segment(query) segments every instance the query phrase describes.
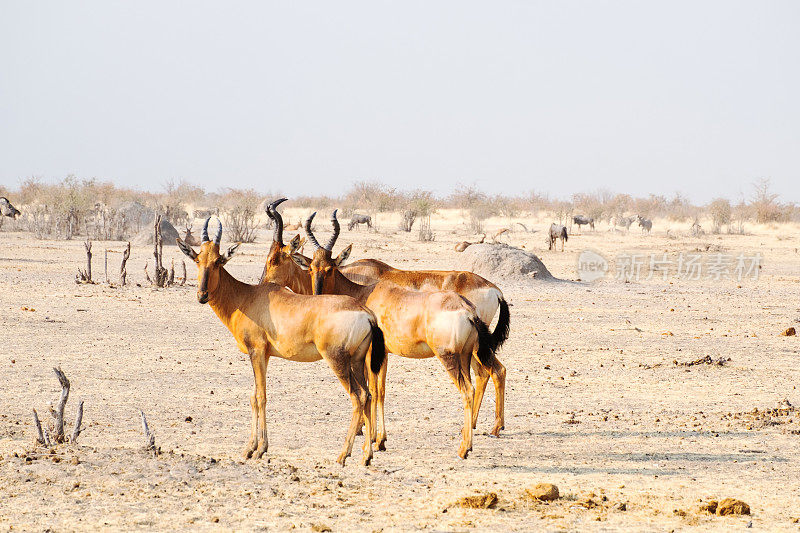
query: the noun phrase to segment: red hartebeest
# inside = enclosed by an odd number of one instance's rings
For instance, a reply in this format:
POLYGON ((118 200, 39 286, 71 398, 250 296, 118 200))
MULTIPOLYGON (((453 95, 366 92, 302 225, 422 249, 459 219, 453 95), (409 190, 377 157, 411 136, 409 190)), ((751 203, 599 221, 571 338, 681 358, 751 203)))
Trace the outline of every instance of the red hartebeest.
MULTIPOLYGON (((437 271, 433 270, 407 271, 397 269, 375 259, 362 259, 346 265, 339 265, 339 269, 348 279, 362 285, 370 285, 382 280, 389 281, 403 287, 415 290, 432 291, 446 290, 456 292, 473 304, 483 322, 489 325, 499 308, 499 318, 491 338, 491 348, 494 353, 508 338, 510 323, 509 307, 498 287, 475 273, 464 271, 437 271)), ((297 236, 287 245, 283 245, 282 234, 278 229, 283 223, 281 215, 274 208, 287 199, 282 198, 270 204, 266 210, 268 215, 276 221, 276 228, 262 278, 262 282, 269 280, 289 287, 296 292, 307 294, 312 293, 310 277, 299 269, 292 257, 299 246, 297 236)), ((473 428, 476 427, 478 414, 489 378, 494 382, 496 396, 495 423, 490 435, 497 436, 504 427, 505 368, 496 357, 492 358, 491 365, 488 369, 480 364, 476 354, 472 360, 472 369, 476 374, 475 397, 473 404, 473 428)), ((335 237, 325 247, 332 248, 335 237)))
MULTIPOLYGON (((490 334, 472 304, 453 291, 428 292, 409 290, 390 283, 380 283, 364 286, 353 283, 338 272, 338 265, 349 255, 349 249, 335 260, 331 259, 331 249, 337 239, 339 226, 334 213, 335 234, 324 247, 319 244, 310 229, 311 217, 306 221, 305 228, 308 239, 316 247, 313 260, 298 254, 292 255, 292 259, 310 271, 296 270, 293 275, 310 277, 314 294, 330 293, 350 295, 362 302, 375 313, 386 340, 387 351, 410 358, 438 357, 461 394, 464 404, 465 420, 458 455, 465 459, 472 446, 474 388, 470 376, 470 361, 475 351, 483 365, 490 365, 493 357, 490 334)), ((384 412, 386 365, 384 365, 377 380, 370 379, 373 396, 373 409, 378 417, 376 442, 382 450, 386 439, 384 412)), ((289 279, 268 277, 271 282, 292 283, 289 279)), ((275 268, 272 274, 280 274, 275 268)))
MULTIPOLYGON (((309 362, 325 359, 349 394, 353 405, 352 419, 338 463, 343 464, 351 452, 355 436, 362 422, 372 432, 371 401, 365 377, 365 361, 369 350, 374 372, 378 372, 385 358, 383 335, 372 312, 351 298, 344 296, 312 296, 295 294, 276 284, 248 285, 233 278, 224 267, 240 244, 233 245, 224 254, 220 254, 221 222, 214 241, 208 240, 208 218, 203 228, 201 250, 196 252, 180 239, 176 239, 181 250, 198 265, 198 301, 202 304, 208 303, 236 340, 240 350, 249 355, 254 373, 255 384, 251 399, 252 418, 250 439, 245 451, 245 457, 260 458, 268 449, 266 418, 266 374, 269 357, 274 356, 292 361, 309 362)), ((371 439, 365 438, 363 464, 369 464, 373 451, 371 439)))

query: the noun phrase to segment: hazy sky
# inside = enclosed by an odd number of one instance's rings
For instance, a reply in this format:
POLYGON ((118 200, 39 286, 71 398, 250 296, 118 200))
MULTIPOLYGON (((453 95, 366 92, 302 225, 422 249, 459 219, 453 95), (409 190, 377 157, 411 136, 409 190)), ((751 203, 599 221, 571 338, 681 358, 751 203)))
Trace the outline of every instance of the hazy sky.
POLYGON ((737 199, 757 177, 769 177, 784 200, 800 201, 800 1, 684 2, 451 1, 121 2, 14 2, 0 0, 0 184, 14 189, 26 175, 58 180, 70 173, 148 189, 160 189, 167 179, 185 179, 212 190, 229 185, 296 194, 337 193, 355 179, 379 180, 405 189, 423 187, 445 193, 459 183, 473 183, 489 192, 543 191, 559 197, 602 188, 639 195, 682 191, 698 202, 722 195, 737 199))

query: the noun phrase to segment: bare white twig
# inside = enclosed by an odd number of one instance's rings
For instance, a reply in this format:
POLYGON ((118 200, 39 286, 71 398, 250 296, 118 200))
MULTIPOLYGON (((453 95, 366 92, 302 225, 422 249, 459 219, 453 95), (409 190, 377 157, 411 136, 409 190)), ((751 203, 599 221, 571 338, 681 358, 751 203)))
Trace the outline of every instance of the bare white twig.
POLYGON ((155 439, 155 435, 150 430, 148 426, 147 420, 143 410, 140 410, 141 419, 143 430, 145 437, 145 450, 156 452, 155 439))

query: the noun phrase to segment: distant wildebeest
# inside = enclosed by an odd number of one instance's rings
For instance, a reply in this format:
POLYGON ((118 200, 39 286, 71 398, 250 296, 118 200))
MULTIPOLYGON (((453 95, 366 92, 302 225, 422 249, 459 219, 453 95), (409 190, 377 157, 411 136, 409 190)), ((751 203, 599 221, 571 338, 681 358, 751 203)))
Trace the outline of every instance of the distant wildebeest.
POLYGON ((622 227, 629 231, 631 225, 636 218, 634 217, 612 217, 610 221, 610 225, 612 230, 618 227, 622 227))
POLYGON ((481 240, 474 243, 467 241, 463 241, 456 244, 454 248, 456 252, 463 252, 468 247, 473 244, 479 244, 484 242, 487 234, 483 234, 481 240))
POLYGON ((650 233, 652 228, 652 221, 641 216, 642 215, 637 215, 637 219, 640 227, 642 228, 642 232, 650 233))
POLYGON ((22 213, 12 205, 6 197, 0 197, 0 215, 8 217, 15 219, 22 213))
POLYGON ((353 214, 350 221, 348 225, 348 230, 351 231, 359 224, 366 224, 369 229, 372 229, 372 221, 370 215, 353 214))
POLYGON ((549 250, 551 250, 555 247, 556 240, 560 238, 562 243, 562 253, 564 250, 564 244, 568 239, 568 234, 567 230, 565 226, 554 223, 552 223, 550 228, 549 235, 549 250))
POLYGON ((580 231, 582 230, 581 225, 589 225, 592 230, 596 229, 594 223, 594 218, 581 215, 573 216, 573 223, 577 225, 580 231))

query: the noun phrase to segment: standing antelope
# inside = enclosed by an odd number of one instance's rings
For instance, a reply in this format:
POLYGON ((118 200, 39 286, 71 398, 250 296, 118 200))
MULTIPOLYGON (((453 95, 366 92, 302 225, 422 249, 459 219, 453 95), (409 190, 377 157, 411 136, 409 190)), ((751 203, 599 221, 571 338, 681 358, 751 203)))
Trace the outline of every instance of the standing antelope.
POLYGON ((564 245, 568 238, 568 234, 567 230, 565 226, 552 223, 549 232, 549 250, 552 250, 556 244, 556 240, 560 238, 562 245, 562 253, 564 250, 564 245))
MULTIPOLYGON (((203 228, 200 252, 196 252, 179 238, 175 239, 180 249, 198 265, 198 301, 202 304, 208 303, 223 323, 232 333, 240 350, 250 356, 255 383, 251 399, 251 433, 244 457, 260 458, 268 449, 266 418, 266 374, 269 357, 274 356, 292 361, 311 362, 325 359, 350 396, 353 407, 352 419, 338 462, 343 465, 352 450, 355 436, 363 420, 369 436, 372 430, 371 401, 365 377, 365 362, 367 354, 371 350, 372 373, 377 373, 385 359, 383 336, 373 313, 349 297, 331 295, 322 297, 295 294, 275 284, 249 285, 235 279, 223 268, 240 244, 232 245, 224 254, 220 255, 221 222, 213 242, 208 239, 209 217, 203 228)), ((373 452, 371 438, 365 438, 362 464, 369 465, 373 452)))
MULTIPOLYGON (((339 224, 334 210, 331 220, 335 232, 325 246, 320 245, 311 231, 311 225, 315 212, 305 221, 306 236, 315 249, 312 260, 300 255, 292 256, 299 266, 308 270, 314 294, 343 294, 353 297, 375 313, 380 329, 384 332, 387 352, 414 359, 437 357, 443 365, 462 396, 464 408, 464 423, 458 455, 465 459, 472 448, 474 390, 470 374, 470 364, 475 350, 481 364, 490 369, 494 357, 490 332, 471 303, 454 291, 422 292, 408 289, 386 281, 368 285, 360 285, 348 280, 337 268, 349 255, 353 245, 349 246, 334 259, 331 252, 339 233, 339 224)), ((381 450, 386 439, 384 413, 386 365, 383 365, 377 383, 371 383, 375 396, 373 408, 379 419, 377 426, 381 427, 376 440, 381 450)))
MULTIPOLYGON (((491 352, 496 352, 508 338, 510 327, 509 305, 504 298, 502 291, 495 285, 477 274, 466 271, 438 271, 434 270, 412 271, 401 270, 375 259, 362 259, 346 265, 338 265, 339 271, 352 281, 362 285, 370 285, 383 280, 411 290, 436 291, 444 290, 456 292, 474 305, 482 321, 489 325, 499 310, 498 322, 491 334, 491 352)), ((281 215, 274 208, 287 199, 283 198, 273 202, 267 213, 276 220, 276 230, 262 276, 262 282, 271 281, 287 286, 297 293, 312 294, 310 277, 296 264, 292 257, 300 245, 297 236, 287 245, 283 244, 282 233, 277 230, 283 223, 281 215)), ((473 403, 473 428, 476 427, 478 415, 489 379, 493 380, 496 396, 495 423, 490 435, 497 436, 504 427, 504 406, 506 370, 495 355, 488 369, 478 362, 477 354, 473 354, 472 368, 476 376, 475 397, 473 403)), ((309 263, 312 258, 305 258, 309 263)))

